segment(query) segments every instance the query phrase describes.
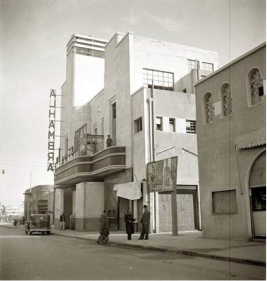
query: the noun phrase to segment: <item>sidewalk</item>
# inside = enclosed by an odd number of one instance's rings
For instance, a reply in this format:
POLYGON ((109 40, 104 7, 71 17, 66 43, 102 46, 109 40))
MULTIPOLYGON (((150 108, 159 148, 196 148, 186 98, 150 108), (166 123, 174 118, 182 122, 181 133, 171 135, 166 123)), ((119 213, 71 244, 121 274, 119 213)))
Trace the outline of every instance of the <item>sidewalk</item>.
MULTIPOLYGON (((251 264, 266 267, 266 242, 254 242, 232 241, 213 239, 208 239, 202 238, 202 231, 188 231, 186 232, 180 232, 178 236, 174 236, 170 233, 160 234, 150 234, 149 240, 138 240, 140 234, 134 234, 132 240, 128 241, 127 236, 124 232, 111 232, 109 238, 109 245, 128 247, 141 248, 149 250, 154 250, 201 257, 226 261, 230 261, 240 263, 251 264)), ((99 232, 80 232, 72 230, 58 231, 60 230, 53 230, 52 233, 56 235, 80 239, 91 240, 96 241, 99 235, 99 232)))
MULTIPOLYGON (((127 241, 127 235, 123 232, 110 232, 109 241, 108 245, 113 246, 117 246, 139 248, 149 250, 160 251, 207 258, 233 262, 247 264, 262 266, 266 267, 266 242, 255 242, 233 241, 214 239, 208 239, 202 238, 202 232, 197 231, 180 232, 178 236, 174 236, 170 233, 158 234, 150 234, 149 240, 138 240, 140 234, 134 234, 131 241, 127 241)), ((87 240, 96 242, 99 235, 99 232, 80 232, 73 230, 69 230, 61 231, 53 229, 51 234, 72 238, 87 240)), ((0 223, 1 227, 16 228, 12 225, 4 225, 0 223)))

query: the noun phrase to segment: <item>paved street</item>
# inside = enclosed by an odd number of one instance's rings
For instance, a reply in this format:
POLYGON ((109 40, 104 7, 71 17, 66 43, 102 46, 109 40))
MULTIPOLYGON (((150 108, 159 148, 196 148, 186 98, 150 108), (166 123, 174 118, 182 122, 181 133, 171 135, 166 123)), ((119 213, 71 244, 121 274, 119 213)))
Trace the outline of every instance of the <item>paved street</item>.
POLYGON ((98 246, 95 242, 63 237, 52 235, 25 235, 22 228, 9 228, 0 227, 0 280, 11 280, 21 279, 32 280, 48 280, 52 279, 57 280, 85 280, 104 280, 102 279, 113 280, 141 279, 150 280, 169 280, 178 279, 201 280, 258 279, 265 279, 265 268, 263 267, 219 261, 159 252, 110 246, 98 246))

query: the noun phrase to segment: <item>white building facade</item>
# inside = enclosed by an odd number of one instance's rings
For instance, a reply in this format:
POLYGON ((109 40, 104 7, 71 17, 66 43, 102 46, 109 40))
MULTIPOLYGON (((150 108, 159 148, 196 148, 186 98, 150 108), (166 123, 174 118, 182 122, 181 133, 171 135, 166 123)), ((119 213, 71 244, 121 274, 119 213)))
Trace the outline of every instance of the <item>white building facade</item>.
MULTIPOLYGON (((76 88, 82 88, 87 93, 86 87, 70 86, 81 83, 75 62, 79 61, 84 63, 83 68, 86 77, 89 69, 94 67, 94 62, 86 50, 77 52, 75 42, 79 36, 73 36, 73 53, 67 56, 67 76, 62 88, 62 94, 64 95, 61 132, 62 139, 60 144, 61 154, 59 164, 55 172, 55 221, 58 228, 60 214, 64 212, 67 217, 67 227, 83 230, 98 230, 100 216, 104 208, 109 210, 111 230, 124 229, 124 214, 129 206, 132 210, 139 223, 143 204, 148 204, 151 212, 151 228, 157 232, 171 231, 171 221, 164 225, 170 214, 170 195, 165 193, 150 193, 146 184, 146 167, 147 163, 178 155, 177 187, 178 215, 178 225, 182 230, 200 228, 198 204, 198 174, 196 128, 195 97, 192 91, 192 84, 205 75, 218 68, 218 53, 137 36, 130 32, 126 34, 116 34, 104 45, 103 54, 97 57, 104 65, 103 72, 104 88, 92 98, 89 94, 83 101, 83 106, 76 106, 76 88), (130 196, 118 197, 113 185, 122 184, 130 184, 141 192, 141 198, 129 201, 130 196), (106 147, 107 134, 112 137, 112 147, 106 147), (153 114, 151 110, 152 85, 153 83, 153 114), (156 209, 151 203, 156 203, 156 209)), ((106 42, 92 37, 91 41, 106 42)), ((86 44, 78 48, 88 49, 86 44)), ((102 69, 98 63, 97 67, 100 73, 102 69)), ((88 78, 83 78, 85 84, 88 78)))

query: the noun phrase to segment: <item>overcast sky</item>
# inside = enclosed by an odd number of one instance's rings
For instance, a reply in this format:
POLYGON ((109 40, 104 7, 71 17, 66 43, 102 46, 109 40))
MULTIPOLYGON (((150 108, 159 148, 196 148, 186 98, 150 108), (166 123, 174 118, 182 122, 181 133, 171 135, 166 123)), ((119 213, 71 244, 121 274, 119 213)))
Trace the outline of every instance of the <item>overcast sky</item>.
POLYGON ((5 204, 21 204, 23 200, 23 192, 32 185, 53 184, 53 176, 51 172, 46 173, 47 157, 48 112, 49 89, 54 88, 59 92, 65 78, 66 56, 66 45, 72 34, 90 35, 108 40, 117 32, 126 32, 131 31, 139 35, 161 40, 217 51, 219 55, 220 67, 266 40, 266 8, 265 0, 0 0, 0 132, 1 136, 0 149, 0 169, 5 169, 5 174, 0 173, 0 203, 5 204))

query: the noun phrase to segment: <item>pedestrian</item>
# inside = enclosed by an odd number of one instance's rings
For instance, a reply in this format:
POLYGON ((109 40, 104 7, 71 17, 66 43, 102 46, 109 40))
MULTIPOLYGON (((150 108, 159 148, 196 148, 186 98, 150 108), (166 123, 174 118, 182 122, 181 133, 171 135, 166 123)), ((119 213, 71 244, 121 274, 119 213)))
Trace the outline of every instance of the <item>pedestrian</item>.
POLYGON ((112 146, 112 142, 113 142, 109 134, 107 137, 106 143, 106 147, 111 147, 112 146))
POLYGON ((65 216, 63 212, 61 216, 60 214, 60 231, 63 230, 65 230, 65 216))
POLYGON ((126 232, 128 236, 128 240, 131 240, 131 237, 134 232, 134 223, 132 223, 136 220, 133 217, 132 213, 131 213, 130 209, 127 209, 127 213, 125 214, 124 219, 126 226, 126 232))
POLYGON ((100 234, 98 238, 97 242, 99 245, 102 244, 106 244, 108 242, 109 238, 109 230, 108 215, 108 211, 106 210, 104 210, 101 216, 100 221, 100 234))
POLYGON ((150 217, 150 213, 147 209, 147 205, 144 205, 144 212, 141 218, 142 227, 142 231, 139 239, 137 240, 144 240, 142 239, 148 240, 149 238, 149 231, 150 217))

